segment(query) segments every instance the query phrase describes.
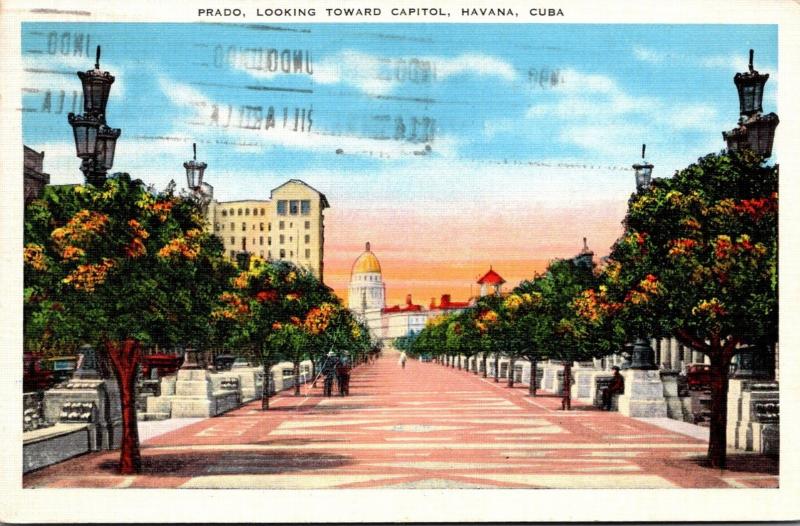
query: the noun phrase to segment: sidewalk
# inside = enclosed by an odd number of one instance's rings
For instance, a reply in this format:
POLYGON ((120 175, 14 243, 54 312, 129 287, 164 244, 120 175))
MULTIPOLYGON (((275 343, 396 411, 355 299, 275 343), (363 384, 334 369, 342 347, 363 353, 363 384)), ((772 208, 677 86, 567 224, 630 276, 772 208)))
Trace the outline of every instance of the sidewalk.
POLYGON ((527 386, 512 388, 461 370, 410 360, 402 370, 395 355, 388 353, 379 362, 354 369, 349 397, 322 398, 320 389, 308 389, 308 396, 295 397, 285 392, 271 399, 270 410, 262 413, 259 400, 219 417, 191 422, 164 421, 142 436, 142 474, 125 478, 114 473, 119 452, 102 452, 85 455, 25 476, 24 487, 141 487, 305 489, 316 488, 582 488, 777 487, 777 462, 754 454, 730 453, 730 470, 712 470, 702 466, 707 445, 697 431, 678 422, 638 420, 575 403, 572 411, 561 411, 559 396, 527 396, 527 386))

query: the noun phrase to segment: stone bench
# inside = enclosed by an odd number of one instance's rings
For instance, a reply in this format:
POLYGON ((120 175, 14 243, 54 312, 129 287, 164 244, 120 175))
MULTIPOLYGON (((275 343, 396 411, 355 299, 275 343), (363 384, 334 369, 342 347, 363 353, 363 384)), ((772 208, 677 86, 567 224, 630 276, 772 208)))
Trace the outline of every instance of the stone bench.
POLYGON ((58 423, 49 427, 23 433, 23 472, 25 473, 61 462, 68 459, 91 451, 94 438, 94 425, 83 423, 58 423))

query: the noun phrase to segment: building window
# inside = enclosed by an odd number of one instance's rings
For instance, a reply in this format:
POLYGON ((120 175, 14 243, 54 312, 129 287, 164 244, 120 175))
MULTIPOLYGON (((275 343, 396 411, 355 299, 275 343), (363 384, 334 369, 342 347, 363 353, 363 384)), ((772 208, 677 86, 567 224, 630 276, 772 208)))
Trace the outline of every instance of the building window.
POLYGON ((270 259, 271 261, 272 257, 271 255, 271 251, 272 250, 268 251, 268 259, 270 259))
POLYGON ((255 230, 256 228, 256 226, 254 222, 252 225, 252 228, 250 229, 255 230))
POLYGON ((294 257, 293 251, 290 251, 290 257, 294 257))
POLYGON ((309 215, 311 210, 311 204, 310 200, 302 200, 301 203, 301 214, 304 215, 309 215))
POLYGON ((250 210, 251 209, 247 208, 245 210, 245 215, 249 216, 250 214, 250 210))
POLYGON ((310 243, 310 235, 306 234, 304 237, 305 242, 306 244, 310 243))
POLYGON ((230 252, 230 257, 233 258, 235 257, 235 252, 236 251, 232 250, 230 252))
POLYGON ((246 223, 242 223, 242 231, 246 231, 246 223))
POLYGON ((284 244, 285 242, 285 237, 282 233, 279 237, 279 242, 280 244, 284 244))
POLYGON ((263 244, 264 239, 263 236, 260 236, 259 239, 259 245, 262 245, 263 247, 264 242, 263 244))
POLYGON ((305 229, 309 230, 311 226, 311 222, 309 221, 305 221, 305 229))
POLYGON ((231 245, 235 245, 235 237, 232 236, 230 239, 230 241, 231 245))
POLYGON ((289 240, 290 243, 293 242, 293 236, 291 236, 290 235, 289 240))
POLYGON ((215 232, 216 231, 220 230, 220 226, 219 223, 215 223, 214 228, 215 232))
POLYGON ((267 242, 270 247, 271 245, 271 236, 270 236, 267 238, 267 242))
POLYGON ((260 223, 259 224, 259 229, 260 231, 264 231, 264 223, 262 222, 260 223))
POLYGON ((263 216, 265 215, 265 210, 266 209, 262 208, 260 210, 260 215, 263 216))
POLYGON ((229 214, 230 216, 234 216, 234 209, 232 208, 230 209, 229 210, 229 214))
POLYGON ((284 221, 279 221, 279 230, 284 230, 285 225, 284 221))
POLYGON ((280 215, 286 215, 287 213, 287 201, 285 200, 279 200, 277 203, 277 214, 280 215))
POLYGON ((242 237, 242 251, 246 251, 246 246, 247 248, 246 241, 246 237, 242 237))
POLYGON ((306 259, 310 259, 311 255, 311 250, 309 249, 305 249, 305 255, 306 259))
POLYGON ((284 249, 280 249, 279 256, 282 259, 286 257, 286 254, 284 249))
POLYGON ((224 210, 222 210, 222 216, 225 217, 227 216, 227 212, 224 210))
POLYGON ((239 216, 241 216, 243 212, 244 211, 240 208, 239 208, 237 213, 238 213, 239 216))
POLYGON ((272 222, 268 223, 268 231, 271 231, 271 223, 272 222))
POLYGON ((293 223, 291 222, 290 221, 289 226, 290 229, 293 228, 293 223))
POLYGON ((259 254, 262 259, 264 256, 264 252, 262 251, 260 251, 259 254))
POLYGON ((236 223, 232 222, 230 224, 230 228, 233 232, 235 229, 235 224, 236 223))
POLYGON ((290 215, 297 215, 299 211, 299 201, 295 200, 291 200, 290 202, 289 200, 289 211, 290 215))
POLYGON ((224 227, 224 223, 223 222, 220 226, 220 229, 224 231, 225 225, 224 227))

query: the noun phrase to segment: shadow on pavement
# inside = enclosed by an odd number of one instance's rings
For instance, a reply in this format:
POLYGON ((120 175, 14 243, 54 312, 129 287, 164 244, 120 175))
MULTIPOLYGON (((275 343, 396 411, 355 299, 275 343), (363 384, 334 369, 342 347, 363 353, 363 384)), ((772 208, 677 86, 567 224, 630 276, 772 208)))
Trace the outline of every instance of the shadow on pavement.
MULTIPOLYGON (((352 463, 352 459, 346 456, 324 453, 236 451, 178 452, 150 453, 145 450, 142 457, 141 475, 180 477, 191 477, 205 475, 243 475, 276 474, 319 469, 327 469, 341 467, 352 463)), ((115 476, 118 472, 118 459, 101 462, 98 466, 99 470, 115 476)))
MULTIPOLYGON (((728 454, 725 471, 742 472, 775 475, 779 475, 779 459, 763 455, 755 454, 728 454)), ((691 459, 687 462, 709 469, 708 459, 704 456, 691 459)))

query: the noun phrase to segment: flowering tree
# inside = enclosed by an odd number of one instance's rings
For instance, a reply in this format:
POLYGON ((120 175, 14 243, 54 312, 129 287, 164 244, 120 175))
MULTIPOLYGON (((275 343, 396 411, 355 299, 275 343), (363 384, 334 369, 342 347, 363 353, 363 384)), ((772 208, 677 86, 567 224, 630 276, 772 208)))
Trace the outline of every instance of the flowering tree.
POLYGON ((521 283, 517 288, 517 293, 528 293, 536 298, 521 322, 525 324, 526 337, 529 341, 535 357, 546 357, 563 361, 564 367, 564 409, 570 409, 569 383, 571 378, 571 362, 604 355, 604 347, 598 344, 598 339, 587 332, 572 305, 575 300, 586 289, 595 285, 597 279, 592 265, 587 265, 573 259, 553 260, 544 274, 537 276, 532 280, 521 283))
MULTIPOLYGON (((279 261, 270 263, 258 262, 249 270, 243 270, 232 280, 233 290, 225 292, 220 296, 221 305, 213 311, 212 317, 223 332, 228 333, 228 342, 231 346, 255 356, 268 374, 271 367, 283 359, 292 361, 295 365, 296 389, 299 389, 299 363, 314 352, 319 351, 319 347, 312 345, 315 336, 326 329, 331 319, 331 310, 338 307, 338 300, 333 294, 332 290, 323 284, 308 270, 299 268, 288 262, 279 261)), ((269 406, 269 390, 266 384, 262 397, 262 409, 266 410, 269 406)))
POLYGON ((511 373, 508 377, 508 386, 512 388, 514 384, 513 371, 515 360, 522 358, 527 359, 531 365, 531 370, 529 386, 530 395, 535 395, 536 389, 536 363, 541 357, 541 349, 535 344, 538 336, 537 331, 540 319, 538 313, 542 300, 542 295, 538 292, 522 292, 515 290, 503 300, 501 312, 508 325, 509 344, 506 352, 509 358, 509 369, 511 373))
POLYGON ((86 342, 97 344, 106 352, 120 389, 122 409, 122 434, 120 470, 123 474, 139 471, 140 460, 135 403, 135 378, 142 345, 157 344, 167 345, 198 336, 192 333, 208 315, 209 303, 201 301, 203 294, 214 286, 197 281, 199 269, 224 272, 219 241, 204 231, 204 219, 196 202, 174 196, 171 191, 159 193, 124 174, 114 174, 101 189, 91 186, 49 187, 42 198, 26 208, 24 245, 26 336, 37 338, 45 346, 74 345, 86 342))
POLYGON ((711 366, 711 415, 708 457, 712 467, 725 466, 728 375, 731 361, 741 343, 765 347, 777 342, 777 256, 778 170, 750 151, 707 155, 669 179, 656 179, 649 189, 632 196, 625 222, 626 232, 615 244, 608 274, 609 288, 614 287, 622 304, 620 315, 629 330, 654 335, 672 334, 683 344, 709 357, 711 366))

